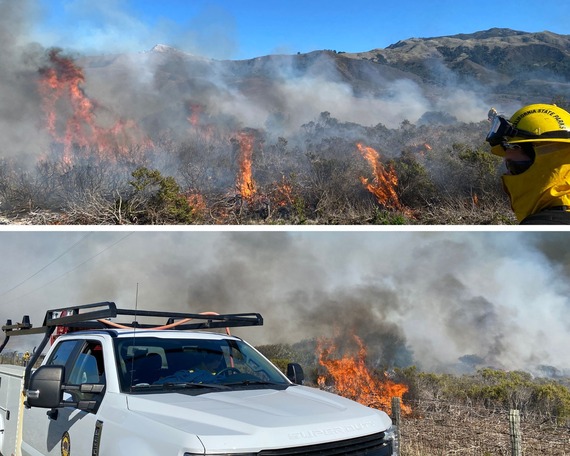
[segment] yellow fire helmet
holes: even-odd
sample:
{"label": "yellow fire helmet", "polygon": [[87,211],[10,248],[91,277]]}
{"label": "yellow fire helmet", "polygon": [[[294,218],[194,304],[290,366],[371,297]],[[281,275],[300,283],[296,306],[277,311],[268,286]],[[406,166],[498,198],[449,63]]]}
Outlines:
{"label": "yellow fire helmet", "polygon": [[499,115],[491,116],[491,128],[486,139],[492,147],[491,152],[496,155],[505,156],[504,144],[558,142],[570,143],[570,113],[556,105],[544,104],[531,104],[520,109],[508,120]]}

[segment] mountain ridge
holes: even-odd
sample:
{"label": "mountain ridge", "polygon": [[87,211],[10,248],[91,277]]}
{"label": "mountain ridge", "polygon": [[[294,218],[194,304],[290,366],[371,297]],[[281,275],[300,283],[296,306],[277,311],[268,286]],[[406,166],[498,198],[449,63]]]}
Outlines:
{"label": "mountain ridge", "polygon": [[[504,112],[513,111],[525,103],[563,101],[570,98],[570,35],[560,35],[547,31],[533,33],[500,28],[471,33],[429,38],[409,38],[382,48],[353,53],[324,49],[306,53],[269,55],[242,60],[216,60],[187,53],[166,45],[157,45],[152,49],[134,56],[95,56],[82,58],[80,64],[86,69],[89,93],[107,93],[105,104],[142,119],[160,130],[185,125],[189,116],[199,111],[210,121],[220,125],[232,118],[232,123],[262,129],[267,121],[279,118],[287,129],[297,128],[326,111],[342,120],[369,125],[381,123],[393,128],[405,119],[416,123],[426,112],[441,111],[461,121],[483,120],[490,105]],[[136,107],[130,108],[132,100],[138,101]]]}
{"label": "mountain ridge", "polygon": [[[412,38],[400,41],[385,48],[349,55],[353,58],[368,59],[401,69],[407,69],[428,81],[434,79],[425,68],[417,68],[426,65],[434,60],[438,60],[462,79],[466,76],[493,86],[493,79],[500,83],[496,85],[502,92],[506,89],[505,82],[509,84],[527,74],[537,75],[540,71],[549,73],[543,82],[547,85],[551,82],[560,83],[570,69],[570,36],[557,34],[547,31],[532,33],[507,29],[496,28],[469,34],[462,34],[430,38]],[[511,86],[509,93],[515,92]]]}

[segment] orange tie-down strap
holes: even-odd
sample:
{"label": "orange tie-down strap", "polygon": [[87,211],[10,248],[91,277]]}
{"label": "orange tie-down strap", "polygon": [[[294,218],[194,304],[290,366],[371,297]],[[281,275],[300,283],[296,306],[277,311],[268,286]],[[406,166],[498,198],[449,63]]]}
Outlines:
{"label": "orange tie-down strap", "polygon": [[[187,318],[165,325],[148,328],[144,328],[151,330],[161,330],[170,329],[175,327],[186,323],[192,320],[191,318]],[[124,325],[107,320],[100,319],[96,320],[104,324],[115,328],[122,329],[133,329],[132,327]],[[202,312],[198,315],[210,315],[215,316],[221,314],[214,312]],[[229,327],[226,327],[226,331],[227,335],[231,335]]]}

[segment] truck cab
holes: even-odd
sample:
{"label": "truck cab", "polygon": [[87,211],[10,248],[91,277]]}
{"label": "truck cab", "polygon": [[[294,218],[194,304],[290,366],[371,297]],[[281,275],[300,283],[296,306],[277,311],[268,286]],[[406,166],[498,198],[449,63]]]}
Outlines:
{"label": "truck cab", "polygon": [[[69,332],[56,338],[40,367],[20,379],[26,400],[8,405],[12,413],[21,416],[21,429],[16,429],[15,448],[1,448],[2,454],[43,455],[170,455],[174,456],[215,455],[231,456],[312,454],[384,456],[394,454],[390,419],[385,413],[318,389],[302,385],[302,371],[298,365],[290,365],[289,378],[246,341],[228,333],[211,332],[211,328],[226,325],[259,324],[263,321],[258,314],[198,317],[194,314],[175,315],[179,324],[174,326],[169,313],[169,324],[158,326],[136,324],[134,328],[123,324],[106,327],[106,320],[98,318],[96,328]],[[69,327],[92,319],[88,312],[80,319],[80,308],[67,319]],[[0,370],[0,393],[7,382]],[[121,313],[114,305],[109,307],[112,316]],[[8,329],[12,334],[32,328]]]}

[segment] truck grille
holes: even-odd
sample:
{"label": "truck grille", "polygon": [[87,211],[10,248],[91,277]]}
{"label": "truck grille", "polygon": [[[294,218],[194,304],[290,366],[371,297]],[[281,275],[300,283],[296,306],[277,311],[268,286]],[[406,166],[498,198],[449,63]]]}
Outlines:
{"label": "truck grille", "polygon": [[368,436],[336,442],[292,448],[271,450],[264,450],[258,453],[258,456],[293,456],[297,455],[310,456],[332,456],[336,455],[355,456],[391,456],[393,451],[392,444],[392,440],[386,440],[384,433],[379,433]]}

